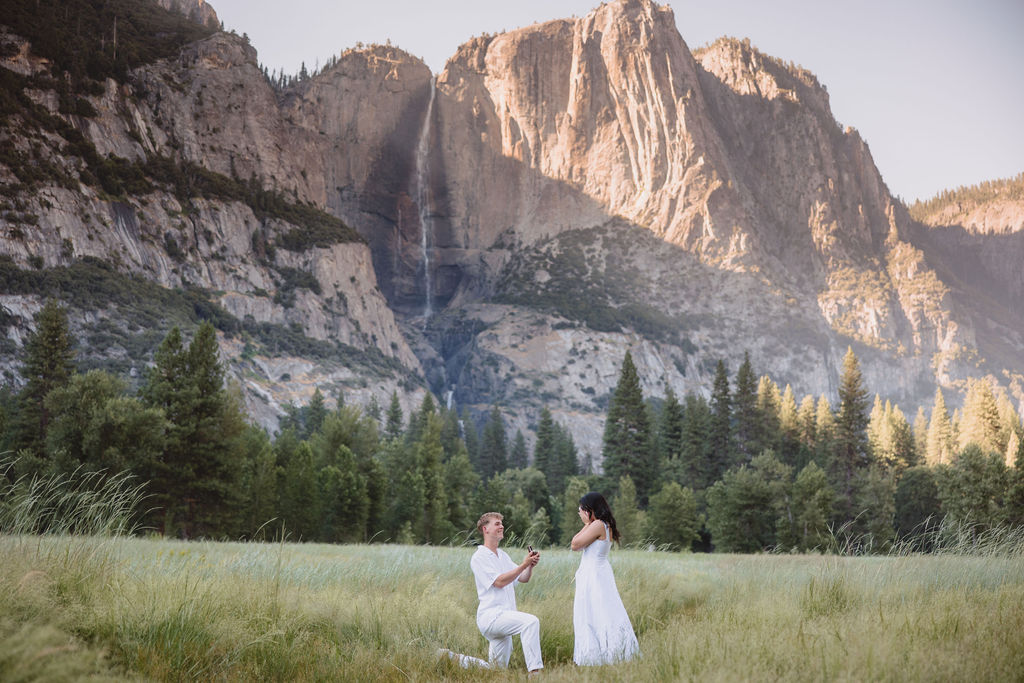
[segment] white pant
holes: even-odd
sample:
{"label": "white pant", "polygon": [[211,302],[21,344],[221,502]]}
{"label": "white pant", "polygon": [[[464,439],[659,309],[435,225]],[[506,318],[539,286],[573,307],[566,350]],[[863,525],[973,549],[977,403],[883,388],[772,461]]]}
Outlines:
{"label": "white pant", "polygon": [[485,628],[481,628],[481,633],[489,642],[489,661],[494,666],[507,667],[513,648],[512,636],[519,634],[522,644],[527,670],[531,671],[543,668],[541,653],[539,631],[539,620],[536,616],[518,611],[509,610],[503,612]]}

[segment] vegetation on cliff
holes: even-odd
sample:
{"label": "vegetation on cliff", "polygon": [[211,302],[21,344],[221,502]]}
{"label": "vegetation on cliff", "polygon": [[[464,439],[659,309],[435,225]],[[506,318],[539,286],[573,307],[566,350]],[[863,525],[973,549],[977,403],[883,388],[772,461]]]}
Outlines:
{"label": "vegetation on cliff", "polygon": [[[684,334],[689,325],[686,319],[663,311],[647,302],[650,293],[638,290],[637,279],[629,256],[637,240],[655,239],[646,230],[606,227],[569,231],[531,248],[518,250],[502,273],[495,302],[528,306],[580,322],[595,331],[616,332],[629,328],[649,338],[676,343],[689,353],[696,350]],[[537,271],[543,271],[543,278],[537,278]]]}
{"label": "vegetation on cliff", "polygon": [[[157,59],[175,56],[184,44],[211,34],[212,30],[195,24],[152,3],[127,0],[100,3],[82,0],[46,5],[18,0],[4,21],[18,35],[28,39],[33,55],[50,60],[50,71],[27,76],[0,68],[0,162],[14,174],[15,182],[4,185],[5,194],[14,197],[51,184],[78,191],[79,183],[96,188],[106,197],[120,199],[145,196],[160,187],[168,190],[186,207],[196,197],[244,202],[261,218],[274,217],[296,226],[279,237],[278,246],[293,251],[366,240],[341,220],[310,204],[296,201],[275,190],[267,190],[256,177],[245,180],[216,173],[190,161],[151,153],[141,162],[98,153],[94,144],[82,133],[75,117],[89,118],[98,115],[88,97],[104,94],[106,77],[126,80],[129,70]],[[16,223],[32,223],[35,218],[19,209],[22,200],[5,200],[0,209],[6,219]],[[115,55],[105,36],[116,15],[118,19],[119,53]],[[59,104],[55,113],[40,103],[39,93],[53,92]],[[19,49],[16,42],[4,42],[8,51]]]}
{"label": "vegetation on cliff", "polygon": [[[32,54],[50,61],[51,76],[58,82],[67,81],[64,87],[73,92],[81,90],[95,94],[102,92],[104,79],[111,78],[123,82],[131,69],[164,58],[174,58],[184,45],[212,34],[219,27],[206,27],[191,21],[181,15],[164,9],[155,3],[142,0],[66,0],[42,3],[32,0],[5,0],[4,15],[0,22],[16,35],[30,41]],[[8,43],[5,56],[13,54],[17,47]]]}
{"label": "vegetation on cliff", "polygon": [[913,219],[923,223],[930,223],[933,216],[942,213],[950,207],[955,206],[959,214],[977,206],[999,200],[1024,201],[1024,172],[1011,178],[987,181],[971,186],[962,186],[955,189],[944,190],[930,199],[915,201],[908,209]]}
{"label": "vegetation on cliff", "polygon": [[[359,367],[375,376],[408,376],[409,371],[393,358],[387,357],[375,348],[360,349],[338,342],[310,338],[295,326],[239,319],[217,304],[211,292],[197,288],[165,288],[140,276],[121,272],[107,262],[90,257],[75,260],[69,266],[23,270],[7,257],[0,256],[0,294],[51,297],[63,301],[82,318],[77,328],[81,350],[78,363],[81,369],[99,369],[138,376],[152,358],[164,335],[175,326],[190,332],[206,321],[230,338],[245,340],[246,355],[290,355]],[[4,338],[0,343],[0,350],[12,356],[18,353],[11,339]],[[9,315],[5,319],[8,324],[14,321]]]}

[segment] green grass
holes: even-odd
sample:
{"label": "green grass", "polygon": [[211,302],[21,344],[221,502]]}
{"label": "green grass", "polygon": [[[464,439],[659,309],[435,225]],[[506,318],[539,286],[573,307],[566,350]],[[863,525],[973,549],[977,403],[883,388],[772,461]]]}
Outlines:
{"label": "green grass", "polygon": [[[438,646],[485,657],[486,647],[474,624],[476,600],[468,564],[471,548],[438,547],[182,542],[159,539],[0,535],[0,594],[7,596],[0,607],[0,679],[23,669],[40,671],[39,678],[75,680],[85,674],[170,680],[509,680],[523,678],[524,666],[518,645],[509,672],[466,672],[433,656]],[[645,654],[639,662],[579,671],[571,664],[573,576],[579,557],[563,549],[547,550],[532,582],[517,589],[521,609],[540,616],[547,680],[1020,680],[1024,659],[1018,636],[1024,628],[1024,562],[1019,555],[886,557],[685,555],[630,550],[614,551],[612,559],[621,593]]]}

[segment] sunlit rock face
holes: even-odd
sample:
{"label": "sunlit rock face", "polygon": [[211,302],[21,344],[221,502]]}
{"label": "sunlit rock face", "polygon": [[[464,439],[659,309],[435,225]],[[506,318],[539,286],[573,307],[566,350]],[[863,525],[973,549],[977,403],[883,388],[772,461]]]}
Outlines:
{"label": "sunlit rock face", "polygon": [[[912,407],[930,400],[936,382],[949,386],[980,370],[970,358],[980,344],[1017,349],[984,372],[1019,367],[1020,340],[989,331],[1012,329],[1013,311],[978,312],[970,307],[935,250],[919,240],[917,228],[884,185],[867,146],[854,129],[841,129],[831,114],[827,92],[809,72],[760,53],[746,42],[726,39],[692,53],[680,36],[671,10],[643,0],[608,2],[582,18],[550,22],[473,40],[460,47],[437,78],[436,206],[435,243],[462,278],[453,301],[498,300],[579,319],[556,290],[563,286],[569,298],[588,290],[581,278],[602,279],[610,308],[643,305],[686,322],[701,356],[726,358],[734,369],[747,348],[759,369],[806,392],[833,394],[839,359],[851,343],[862,358],[870,388]],[[658,239],[647,252],[630,251],[633,270],[622,275],[648,288],[608,283],[608,231],[644,229]],[[508,353],[509,365],[487,388],[476,375],[464,398],[514,394],[505,378],[536,372],[535,356]],[[699,368],[683,373],[671,362],[648,369],[650,386],[672,384],[676,390],[707,390],[710,375]],[[552,271],[574,253],[588,265],[575,280],[552,278]],[[693,281],[647,277],[670,264],[677,272],[693,269]],[[548,391],[549,401],[582,405],[564,385]],[[606,394],[609,384],[590,379],[596,395]],[[536,378],[516,389],[523,398],[537,382]],[[503,340],[499,337],[491,350],[502,357]],[[505,315],[488,329],[510,325]],[[624,323],[621,330],[646,336]]]}

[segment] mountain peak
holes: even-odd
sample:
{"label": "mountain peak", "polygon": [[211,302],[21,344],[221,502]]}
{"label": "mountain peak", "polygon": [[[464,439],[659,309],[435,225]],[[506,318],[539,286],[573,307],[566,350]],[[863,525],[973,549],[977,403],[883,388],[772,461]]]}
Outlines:
{"label": "mountain peak", "polygon": [[708,72],[712,73],[724,84],[740,95],[754,95],[769,100],[781,98],[813,104],[822,109],[829,111],[827,90],[812,72],[800,66],[763,53],[750,43],[749,38],[740,39],[726,36],[718,39],[710,45],[694,50],[694,56]]}

